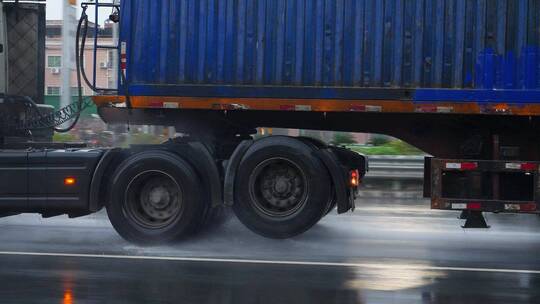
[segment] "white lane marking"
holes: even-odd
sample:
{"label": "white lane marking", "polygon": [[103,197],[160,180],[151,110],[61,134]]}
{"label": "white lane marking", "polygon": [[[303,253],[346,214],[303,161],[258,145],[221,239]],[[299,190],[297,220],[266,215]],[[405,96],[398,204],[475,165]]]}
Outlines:
{"label": "white lane marking", "polygon": [[4,252],[0,251],[0,256],[17,256],[15,255],[26,256],[59,257],[80,258],[116,259],[129,260],[146,260],[169,261],[194,262],[232,263],[279,265],[319,266],[343,267],[354,268],[388,269],[411,270],[446,271],[477,272],[512,273],[518,274],[540,274],[540,270],[505,269],[491,268],[444,267],[418,265],[390,264],[368,263],[348,263],[326,262],[287,261],[244,259],[199,258],[193,257],[140,256],[118,255],[81,254],[65,253],[50,253],[28,252]]}

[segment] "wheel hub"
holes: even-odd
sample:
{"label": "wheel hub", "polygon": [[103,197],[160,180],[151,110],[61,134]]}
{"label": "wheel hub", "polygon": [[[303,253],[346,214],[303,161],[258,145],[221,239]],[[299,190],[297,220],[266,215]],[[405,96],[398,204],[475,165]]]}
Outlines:
{"label": "wheel hub", "polygon": [[279,194],[282,195],[286,194],[291,191],[290,190],[291,186],[290,182],[286,179],[282,177],[279,177],[275,183],[274,186],[274,191]]}
{"label": "wheel hub", "polygon": [[250,193],[253,201],[258,210],[269,216],[276,217],[281,217],[290,215],[296,212],[303,207],[307,197],[307,185],[305,175],[298,165],[290,160],[281,158],[274,158],[266,161],[260,164],[254,171],[250,179]]}
{"label": "wheel hub", "polygon": [[171,223],[176,218],[182,209],[182,193],[179,186],[172,177],[164,173],[152,171],[135,177],[128,187],[127,204],[127,210],[133,219],[141,225],[150,228],[161,228]]}
{"label": "wheel hub", "polygon": [[150,191],[148,199],[151,205],[155,208],[161,209],[167,206],[170,202],[170,194],[165,187],[158,187],[156,188],[155,188]]}

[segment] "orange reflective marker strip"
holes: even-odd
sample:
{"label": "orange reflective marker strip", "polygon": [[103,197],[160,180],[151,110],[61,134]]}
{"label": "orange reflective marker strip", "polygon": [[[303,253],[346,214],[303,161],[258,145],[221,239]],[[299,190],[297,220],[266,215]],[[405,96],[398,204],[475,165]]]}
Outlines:
{"label": "orange reflective marker strip", "polygon": [[[143,96],[131,96],[130,100],[133,108],[156,108],[210,110],[247,110],[270,111],[300,111],[323,112],[372,112],[395,113],[436,113],[459,114],[489,114],[527,116],[540,116],[540,104],[527,104],[523,105],[499,103],[495,104],[481,104],[470,102],[443,102],[415,104],[411,101],[393,100],[344,100],[322,99],[284,99],[262,98],[251,99],[245,98],[215,98],[193,97],[165,97]],[[93,96],[93,101],[99,107],[125,103],[125,96]]]}
{"label": "orange reflective marker strip", "polygon": [[[131,105],[135,108],[158,108],[165,107],[169,108],[190,109],[231,110],[256,110],[279,111],[303,111],[326,112],[355,112],[359,111],[372,112],[414,112],[414,105],[409,101],[387,100],[342,100],[320,99],[284,99],[262,98],[253,99],[243,98],[210,98],[188,97],[162,97],[140,96],[130,96]],[[98,106],[106,106],[112,104],[125,103],[125,97],[121,96],[94,96],[93,101]]]}

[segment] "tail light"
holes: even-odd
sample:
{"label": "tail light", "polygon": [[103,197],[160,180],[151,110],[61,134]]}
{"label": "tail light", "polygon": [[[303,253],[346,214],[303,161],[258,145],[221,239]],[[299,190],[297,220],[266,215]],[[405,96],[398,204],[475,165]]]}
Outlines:
{"label": "tail light", "polygon": [[359,172],[356,168],[355,170],[351,170],[349,173],[349,183],[350,187],[358,187],[360,183],[360,177]]}

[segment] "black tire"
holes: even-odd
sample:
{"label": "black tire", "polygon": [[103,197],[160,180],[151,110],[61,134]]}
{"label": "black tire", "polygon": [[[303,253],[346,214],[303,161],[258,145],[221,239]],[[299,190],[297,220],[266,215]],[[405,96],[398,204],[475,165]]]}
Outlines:
{"label": "black tire", "polygon": [[191,234],[199,227],[205,210],[203,202],[200,180],[192,166],[173,153],[158,150],[142,152],[134,155],[122,162],[113,175],[112,189],[109,202],[106,209],[110,220],[117,232],[125,239],[131,242],[142,244],[154,244],[172,241]]}
{"label": "black tire", "polygon": [[[295,138],[297,139],[308,145],[313,149],[324,149],[328,147],[328,145],[324,142],[322,140],[310,137],[299,137]],[[337,205],[337,199],[335,193],[335,192],[332,188],[332,194],[328,202],[327,207],[327,211],[326,211],[324,216],[328,215],[329,214],[334,210]]]}
{"label": "black tire", "polygon": [[204,217],[204,221],[201,224],[196,230],[194,235],[200,236],[200,235],[204,236],[212,233],[220,231],[227,222],[233,218],[233,213],[230,207],[221,205],[217,206],[211,208]]}
{"label": "black tire", "polygon": [[298,235],[308,230],[314,225],[326,214],[332,193],[330,178],[326,169],[321,161],[314,155],[312,147],[290,137],[275,136],[259,140],[248,150],[240,163],[235,184],[235,202],[233,206],[235,213],[242,223],[256,233],[265,237],[282,239]]}
{"label": "black tire", "polygon": [[336,195],[332,195],[332,197],[330,201],[329,202],[327,210],[325,215],[327,215],[334,211],[337,205],[337,200],[335,196]]}

